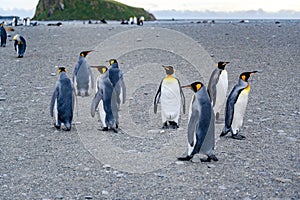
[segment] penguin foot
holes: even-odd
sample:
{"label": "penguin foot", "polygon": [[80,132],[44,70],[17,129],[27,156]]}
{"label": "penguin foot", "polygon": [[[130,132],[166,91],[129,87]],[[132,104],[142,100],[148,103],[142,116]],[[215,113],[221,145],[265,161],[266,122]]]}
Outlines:
{"label": "penguin foot", "polygon": [[178,157],[177,160],[182,161],[189,161],[194,157],[192,156],[187,156],[185,157]]}
{"label": "penguin foot", "polygon": [[116,129],[118,129],[119,125],[118,127],[118,123],[116,123]]}
{"label": "penguin foot", "polygon": [[201,162],[211,162],[211,160],[216,161],[214,162],[218,161],[218,158],[214,155],[210,155],[206,158],[208,159],[200,159]]}
{"label": "penguin foot", "polygon": [[238,140],[244,140],[245,138],[245,136],[237,134],[232,135],[232,138]]}
{"label": "penguin foot", "polygon": [[163,125],[162,129],[168,129],[168,125],[166,121]]}
{"label": "penguin foot", "polygon": [[104,127],[100,130],[103,131],[108,131],[108,127]]}
{"label": "penguin foot", "polygon": [[175,129],[179,128],[179,127],[176,122],[172,121],[169,122],[172,128]]}
{"label": "penguin foot", "polygon": [[54,127],[58,130],[60,130],[61,126],[60,125],[56,125],[54,122]]}
{"label": "penguin foot", "polygon": [[222,131],[220,135],[220,137],[222,137],[226,135],[227,135],[228,132],[226,132]]}
{"label": "penguin foot", "polygon": [[118,132],[117,128],[111,127],[111,131],[112,129],[114,133],[118,133]]}
{"label": "penguin foot", "polygon": [[71,129],[71,127],[67,128],[63,128],[64,131],[70,131]]}
{"label": "penguin foot", "polygon": [[18,55],[18,58],[23,58],[23,55]]}

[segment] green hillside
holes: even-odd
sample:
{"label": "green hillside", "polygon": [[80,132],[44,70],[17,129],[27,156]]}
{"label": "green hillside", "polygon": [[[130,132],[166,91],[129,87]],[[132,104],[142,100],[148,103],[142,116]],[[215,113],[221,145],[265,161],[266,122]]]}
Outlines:
{"label": "green hillside", "polygon": [[154,16],[146,11],[142,8],[131,7],[113,0],[39,0],[38,4],[35,11],[34,20],[101,20],[99,19],[114,20],[129,19],[129,17],[134,16],[138,17],[140,16],[144,16],[146,20],[155,20]]}

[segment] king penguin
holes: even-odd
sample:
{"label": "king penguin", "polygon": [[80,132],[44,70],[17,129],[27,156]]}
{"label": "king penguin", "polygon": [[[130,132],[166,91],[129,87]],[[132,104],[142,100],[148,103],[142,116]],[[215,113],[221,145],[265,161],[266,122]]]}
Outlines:
{"label": "king penguin", "polygon": [[254,71],[250,72],[245,72],[241,74],[240,73],[238,84],[235,85],[227,99],[226,103],[225,114],[225,125],[220,136],[224,136],[229,132],[231,132],[233,140],[234,139],[242,140],[246,137],[245,136],[238,134],[241,127],[242,127],[244,114],[245,112],[248,100],[248,95],[250,91],[250,83],[248,83],[248,80],[250,76],[251,76],[258,71]]}
{"label": "king penguin", "polygon": [[59,77],[55,87],[51,100],[50,107],[50,111],[51,117],[55,117],[55,122],[54,126],[58,129],[60,129],[62,123],[67,127],[63,130],[69,131],[71,130],[71,126],[73,117],[74,101],[75,96],[74,93],[74,88],[72,82],[68,76],[67,76],[65,67],[61,67],[58,69]]}
{"label": "king penguin", "polygon": [[[171,128],[175,129],[179,128],[178,123],[180,115],[181,104],[183,108],[183,113],[185,113],[185,99],[184,94],[181,88],[180,81],[176,78],[173,75],[175,71],[173,67],[171,66],[163,66],[166,72],[166,77],[162,80],[160,84],[157,92],[154,99],[154,112],[156,115],[157,111],[157,107],[160,101],[161,103],[161,114],[163,126],[162,128],[164,129],[169,128],[170,124]],[[169,126],[168,124],[169,121]]]}
{"label": "king penguin", "polygon": [[[122,98],[122,103],[125,104],[126,100],[126,88],[123,76],[123,74],[116,59],[110,59],[109,61],[110,67],[108,71],[109,71],[109,78],[112,84],[114,89],[112,97],[112,101],[114,101],[112,104],[112,108],[114,116],[116,120],[116,125],[118,128],[119,124],[119,118],[118,111],[120,110],[121,100]],[[118,107],[113,107],[116,106]]]}
{"label": "king penguin", "polygon": [[[96,83],[96,94],[100,89],[101,91],[101,87],[103,87],[103,79],[101,78],[103,74],[107,72],[108,68],[105,66],[90,66],[93,68],[97,68],[98,72],[99,70],[99,75],[97,76]],[[103,104],[103,102],[101,99],[98,106],[99,108],[99,118],[102,124],[102,131],[108,131],[108,128],[105,121],[106,115]]]}
{"label": "king penguin", "polygon": [[76,92],[76,95],[84,97],[85,96],[89,96],[91,88],[94,88],[94,81],[92,72],[85,58],[91,51],[84,51],[80,53],[80,54],[78,62],[75,67],[73,73],[72,80],[74,84]]}
{"label": "king penguin", "polygon": [[228,86],[228,75],[226,70],[225,67],[229,62],[218,62],[217,67],[211,74],[207,90],[211,100],[212,106],[213,104],[214,113],[217,121],[219,118],[220,112],[225,102]]}
{"label": "king penguin", "polygon": [[[102,122],[103,127],[104,126],[102,130],[107,132],[109,127],[112,130],[116,133],[118,132],[117,130],[116,119],[114,113],[115,113],[114,109],[116,109],[116,101],[112,99],[114,94],[114,88],[112,83],[109,78],[109,69],[108,71],[106,67],[101,67],[102,69],[100,70],[104,73],[99,77],[98,76],[97,87],[97,91],[93,99],[91,106],[91,116],[93,117],[95,116],[95,112],[101,100],[103,101],[103,109],[105,114],[103,114],[100,118]],[[102,112],[100,107],[99,113],[100,112]],[[105,120],[102,119],[105,118]]]}
{"label": "king penguin", "polygon": [[191,160],[195,154],[200,153],[207,155],[207,159],[201,159],[202,162],[218,161],[217,157],[214,155],[215,135],[214,137],[215,127],[215,118],[212,106],[208,94],[204,85],[200,82],[195,82],[190,85],[184,86],[182,88],[191,88],[195,93],[192,98],[189,111],[188,133],[187,138],[188,136],[188,155],[185,157],[179,157],[178,160],[185,161]]}
{"label": "king penguin", "polygon": [[24,55],[26,50],[26,41],[23,36],[22,36],[18,34],[14,36],[13,39],[15,41],[14,44],[15,51],[17,51],[18,57],[19,58],[23,58]]}
{"label": "king penguin", "polygon": [[0,25],[0,41],[1,39],[0,47],[5,47],[6,45],[7,37],[7,33],[4,27],[3,28],[4,22],[1,22]]}

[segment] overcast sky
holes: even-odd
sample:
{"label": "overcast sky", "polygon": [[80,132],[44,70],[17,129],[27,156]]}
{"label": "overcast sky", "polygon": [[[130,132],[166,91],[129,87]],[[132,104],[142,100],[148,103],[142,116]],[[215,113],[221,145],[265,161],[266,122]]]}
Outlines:
{"label": "overcast sky", "polygon": [[[262,9],[268,12],[276,12],[282,10],[287,10],[300,11],[300,0],[117,0],[120,2],[124,3],[128,5],[137,7],[141,7],[148,11],[152,12],[160,10],[176,10],[180,11],[184,10],[199,11],[203,11],[207,10],[214,11],[221,11],[225,12],[240,11],[255,10]],[[0,9],[0,15],[7,15],[9,12],[9,10],[22,9],[30,10],[33,14],[38,1],[39,0],[1,0]]]}

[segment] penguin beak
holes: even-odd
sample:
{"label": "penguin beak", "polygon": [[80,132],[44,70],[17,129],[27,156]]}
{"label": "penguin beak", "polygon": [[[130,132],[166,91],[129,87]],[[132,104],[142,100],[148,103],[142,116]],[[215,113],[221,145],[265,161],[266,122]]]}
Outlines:
{"label": "penguin beak", "polygon": [[226,65],[230,63],[231,62],[224,62],[225,64]]}
{"label": "penguin beak", "polygon": [[251,76],[255,73],[259,71],[254,70],[256,71],[252,71],[250,75]]}
{"label": "penguin beak", "polygon": [[187,85],[185,86],[181,86],[181,88],[187,88],[191,89],[193,87],[191,85]]}

